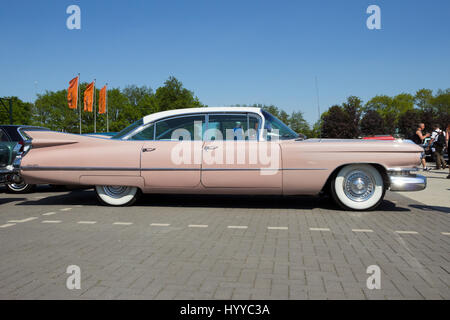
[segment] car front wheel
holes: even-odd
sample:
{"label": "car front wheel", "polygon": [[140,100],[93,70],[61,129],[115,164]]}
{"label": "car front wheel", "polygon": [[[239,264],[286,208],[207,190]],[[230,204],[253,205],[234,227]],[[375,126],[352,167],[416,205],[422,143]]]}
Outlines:
{"label": "car front wheel", "polygon": [[347,210],[354,210],[359,211],[375,209],[383,200],[385,193],[385,189],[382,176],[376,168],[370,165],[364,164],[356,164],[343,167],[337,174],[331,185],[333,199],[343,208]]}
{"label": "car front wheel", "polygon": [[138,196],[138,188],[134,187],[124,186],[96,186],[95,188],[98,199],[104,204],[114,206],[125,206],[133,204],[136,200]]}

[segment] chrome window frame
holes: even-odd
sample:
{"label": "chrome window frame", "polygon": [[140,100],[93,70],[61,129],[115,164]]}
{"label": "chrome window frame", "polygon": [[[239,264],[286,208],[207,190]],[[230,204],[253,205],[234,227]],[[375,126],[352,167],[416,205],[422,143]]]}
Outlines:
{"label": "chrome window frame", "polygon": [[[156,127],[158,122],[167,121],[173,119],[190,117],[199,116],[203,116],[204,118],[205,124],[207,120],[206,117],[206,113],[191,113],[189,114],[185,114],[177,116],[172,116],[164,118],[159,119],[155,121],[144,124],[137,128],[131,132],[126,136],[122,138],[122,140],[139,141],[175,141],[173,140],[156,140]],[[151,125],[154,125],[153,140],[131,140],[130,138],[137,134],[138,133],[144,130]],[[203,137],[202,140],[203,142]]]}
{"label": "chrome window frame", "polygon": [[[190,113],[184,114],[182,115],[165,117],[142,125],[138,127],[120,140],[137,141],[174,141],[172,140],[155,140],[156,134],[156,126],[158,122],[179,118],[198,116],[203,116],[206,130],[208,130],[209,126],[209,115],[223,115],[227,116],[232,115],[236,115],[240,116],[245,115],[247,119],[247,129],[249,128],[250,116],[255,117],[258,121],[258,126],[257,141],[264,141],[261,128],[263,128],[265,119],[263,115],[255,112],[241,112],[231,111],[229,112],[218,112]],[[131,140],[131,137],[144,130],[151,125],[154,125],[154,129],[153,140]],[[202,133],[202,141],[206,141]],[[228,141],[226,140],[216,140],[219,141]]]}

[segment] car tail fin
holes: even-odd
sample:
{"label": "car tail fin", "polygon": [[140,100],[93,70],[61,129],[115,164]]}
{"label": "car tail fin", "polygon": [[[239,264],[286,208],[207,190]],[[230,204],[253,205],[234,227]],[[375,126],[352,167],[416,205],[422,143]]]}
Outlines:
{"label": "car tail fin", "polygon": [[32,139],[25,142],[25,146],[30,145],[34,148],[41,148],[57,146],[73,144],[78,143],[84,138],[75,134],[71,134],[52,131],[30,130],[25,130],[25,133]]}

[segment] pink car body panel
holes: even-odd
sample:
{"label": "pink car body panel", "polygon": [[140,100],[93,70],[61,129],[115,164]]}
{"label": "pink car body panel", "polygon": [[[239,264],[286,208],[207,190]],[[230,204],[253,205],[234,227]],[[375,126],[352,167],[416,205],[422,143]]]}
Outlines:
{"label": "pink car body panel", "polygon": [[[314,195],[319,193],[332,173],[341,166],[354,163],[366,163],[378,165],[385,169],[392,168],[411,168],[419,165],[422,148],[414,144],[400,141],[310,139],[301,141],[289,140],[273,142],[279,150],[278,163],[273,174],[264,175],[259,171],[271,169],[264,165],[250,163],[248,160],[255,144],[268,142],[245,141],[246,162],[233,164],[210,164],[205,162],[206,152],[222,152],[224,156],[231,153],[237,154],[236,141],[217,142],[143,141],[119,140],[47,131],[30,131],[26,133],[32,137],[32,148],[22,159],[20,173],[27,183],[36,184],[45,183],[65,185],[121,185],[138,187],[145,193],[194,193],[217,194],[263,194]],[[173,149],[181,143],[188,143],[195,145],[191,151],[200,154],[200,162],[176,164],[170,158]],[[212,150],[205,150],[205,147],[218,147]]]}

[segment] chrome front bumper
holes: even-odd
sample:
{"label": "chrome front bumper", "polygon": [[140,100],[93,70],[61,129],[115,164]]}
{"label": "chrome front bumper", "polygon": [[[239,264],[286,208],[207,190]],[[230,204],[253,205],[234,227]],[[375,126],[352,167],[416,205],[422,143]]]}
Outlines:
{"label": "chrome front bumper", "polygon": [[409,169],[411,168],[403,169],[388,169],[388,174],[390,181],[390,191],[420,191],[425,189],[427,184],[427,178],[424,176],[415,174],[416,169]]}

